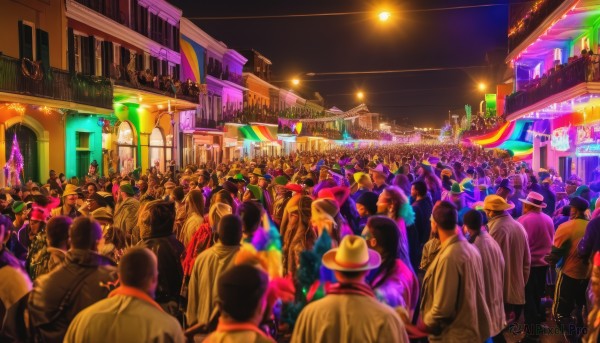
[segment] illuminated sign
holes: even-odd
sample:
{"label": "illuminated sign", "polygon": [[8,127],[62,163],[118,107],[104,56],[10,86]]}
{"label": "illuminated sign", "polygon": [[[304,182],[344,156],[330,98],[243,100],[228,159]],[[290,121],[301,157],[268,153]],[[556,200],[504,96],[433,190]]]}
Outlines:
{"label": "illuminated sign", "polygon": [[600,155],[600,144],[585,144],[587,145],[578,146],[576,149],[576,155],[579,156],[598,156],[599,153]]}
{"label": "illuminated sign", "polygon": [[570,126],[568,127],[561,127],[554,130],[551,135],[551,145],[555,150],[560,151],[567,151],[570,149],[569,134]]}
{"label": "illuminated sign", "polygon": [[577,145],[583,144],[587,144],[596,143],[600,141],[600,123],[594,125],[578,126],[577,129]]}

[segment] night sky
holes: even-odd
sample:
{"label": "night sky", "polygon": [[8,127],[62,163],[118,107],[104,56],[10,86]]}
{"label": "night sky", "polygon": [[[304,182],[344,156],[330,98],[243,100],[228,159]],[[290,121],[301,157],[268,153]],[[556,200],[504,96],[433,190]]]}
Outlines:
{"label": "night sky", "polygon": [[[287,1],[281,0],[168,0],[183,10],[183,15],[189,18],[204,17],[258,16],[313,13],[368,12],[353,15],[292,18],[225,20],[192,20],[202,29],[231,48],[238,49],[254,48],[273,62],[273,83],[291,89],[290,82],[276,83],[309,72],[319,73],[357,71],[422,69],[427,68],[454,68],[450,70],[370,75],[304,76],[300,91],[304,94],[317,91],[325,98],[327,107],[336,106],[344,110],[351,108],[359,103],[355,95],[358,90],[364,91],[366,98],[365,102],[371,111],[381,113],[390,120],[410,121],[419,126],[440,127],[450,110],[462,109],[467,103],[472,105],[475,113],[482,95],[476,88],[480,80],[490,84],[489,67],[457,69],[457,67],[487,66],[486,53],[501,62],[507,51],[508,0],[483,1],[469,0],[422,0],[388,1],[384,7],[392,11],[393,17],[385,25],[377,21],[376,14],[382,2],[348,0],[339,1],[319,0]],[[483,4],[503,4],[498,6],[454,10],[426,11],[419,10]]]}

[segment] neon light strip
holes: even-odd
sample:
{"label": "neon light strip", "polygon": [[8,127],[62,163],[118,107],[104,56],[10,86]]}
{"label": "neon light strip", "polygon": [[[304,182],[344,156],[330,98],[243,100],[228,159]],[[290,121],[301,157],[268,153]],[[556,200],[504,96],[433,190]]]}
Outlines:
{"label": "neon light strip", "polygon": [[470,138],[469,139],[472,143],[486,147],[494,147],[499,145],[503,142],[511,135],[513,131],[515,126],[514,122],[510,122],[505,124],[496,131],[489,134],[484,135]]}

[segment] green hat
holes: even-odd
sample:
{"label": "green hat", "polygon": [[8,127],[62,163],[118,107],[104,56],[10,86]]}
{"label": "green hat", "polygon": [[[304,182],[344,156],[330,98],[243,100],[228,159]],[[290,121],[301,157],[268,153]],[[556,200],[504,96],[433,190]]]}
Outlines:
{"label": "green hat", "polygon": [[274,180],[277,185],[285,186],[288,182],[288,180],[285,176],[281,175],[279,176],[277,176]]}
{"label": "green hat", "polygon": [[12,206],[12,210],[14,214],[20,213],[24,210],[25,206],[25,203],[21,201],[15,201]]}
{"label": "green hat", "polygon": [[590,191],[590,188],[586,185],[582,185],[578,187],[574,193],[569,196],[569,198],[572,198],[583,195],[581,194]]}
{"label": "green hat", "polygon": [[454,194],[462,194],[463,192],[459,183],[456,182],[452,184],[451,189],[451,193]]}
{"label": "green hat", "polygon": [[135,193],[131,184],[127,183],[128,184],[121,184],[119,188],[120,191],[127,194],[131,196],[133,196]]}
{"label": "green hat", "polygon": [[245,183],[246,181],[241,173],[239,173],[237,174],[232,178],[237,182],[243,182]]}
{"label": "green hat", "polygon": [[248,190],[252,192],[253,195],[257,200],[262,201],[262,195],[263,197],[262,191],[259,187],[255,185],[249,184],[247,187]]}

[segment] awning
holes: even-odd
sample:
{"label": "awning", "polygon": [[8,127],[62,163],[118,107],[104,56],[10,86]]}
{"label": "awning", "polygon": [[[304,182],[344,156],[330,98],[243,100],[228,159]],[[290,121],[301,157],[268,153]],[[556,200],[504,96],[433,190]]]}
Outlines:
{"label": "awning", "polygon": [[238,128],[243,138],[251,141],[268,142],[276,142],[278,138],[274,138],[269,131],[268,128],[262,125],[246,125]]}

